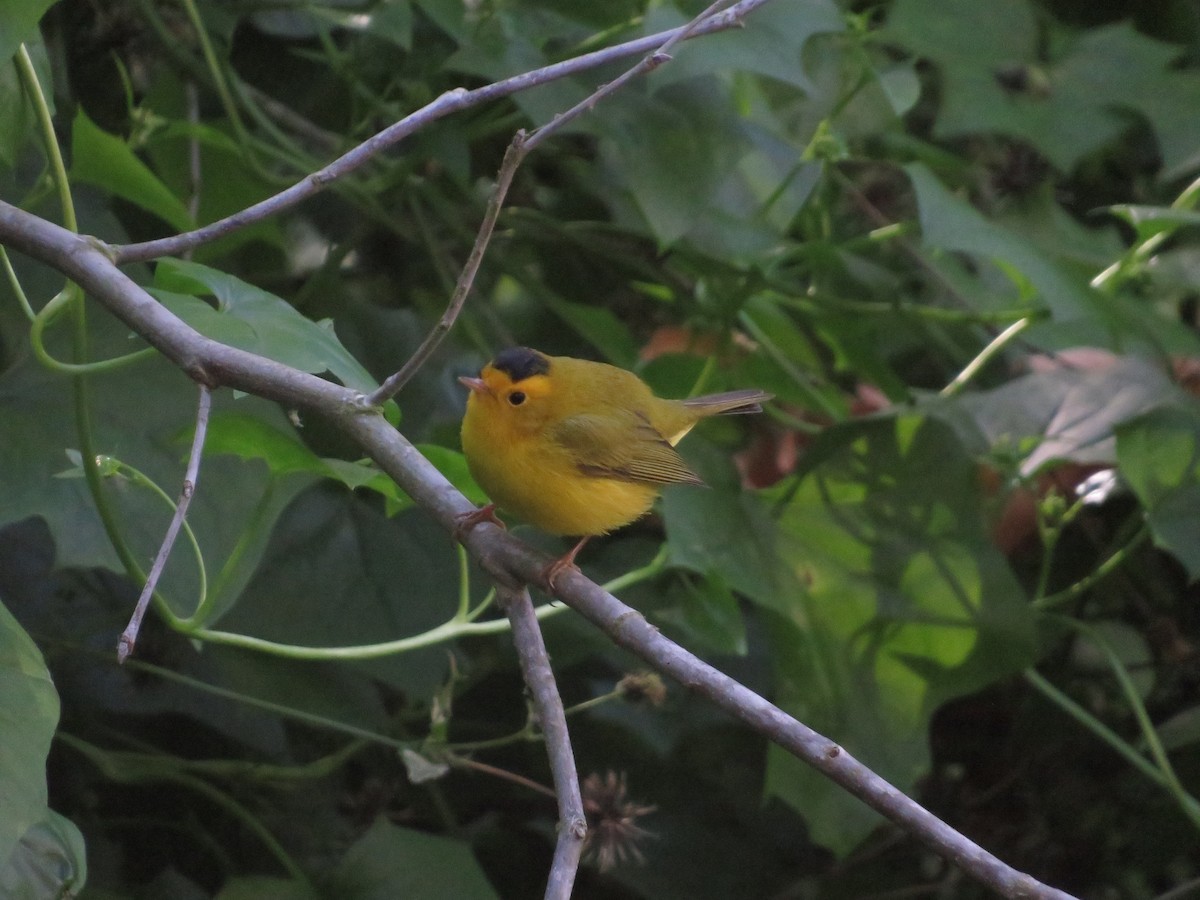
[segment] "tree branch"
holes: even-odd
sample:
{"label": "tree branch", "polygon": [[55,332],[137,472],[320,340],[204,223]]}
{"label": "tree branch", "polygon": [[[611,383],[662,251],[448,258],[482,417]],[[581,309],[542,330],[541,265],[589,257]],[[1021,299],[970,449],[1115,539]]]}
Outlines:
{"label": "tree branch", "polygon": [[513,639],[521,665],[523,676],[532,696],[547,750],[559,811],[556,848],[545,894],[546,900],[569,900],[582,853],[587,826],[575,763],[564,711],[539,625],[528,590],[499,587],[496,594],[511,623]]}
{"label": "tree branch", "polygon": [[199,467],[205,441],[211,405],[211,391],[205,384],[200,384],[195,431],[179,499],[160,548],[149,573],[130,620],[118,642],[118,662],[123,664],[134,649],[142,620],[182,525],[197,484]]}
{"label": "tree branch", "polygon": [[742,0],[726,11],[707,17],[699,26],[693,23],[579,56],[472,90],[460,88],[448,92],[375,135],[326,166],[283,191],[227,217],[190,232],[156,240],[112,247],[113,258],[119,265],[166,256],[181,255],[188,250],[281,212],[316,194],[333,182],[356,170],[380,153],[429,124],[449,114],[477,106],[624,58],[652,51],[683,32],[690,38],[739,26],[746,15],[768,0]]}
{"label": "tree branch", "polygon": [[[195,379],[211,387],[227,386],[327,415],[421,506],[453,534],[459,516],[472,512],[475,507],[356,391],[206,338],[175,317],[115,267],[101,245],[0,201],[0,242],[61,271]],[[557,581],[555,595],[603,630],[618,644],[701,695],[819,771],[984,884],[1006,896],[1068,900],[1068,894],[1046,886],[1008,866],[913,801],[835,744],[661,635],[643,617],[579,573],[567,571]],[[495,526],[481,524],[463,538],[469,552],[499,584],[518,587],[537,580],[550,559]]]}

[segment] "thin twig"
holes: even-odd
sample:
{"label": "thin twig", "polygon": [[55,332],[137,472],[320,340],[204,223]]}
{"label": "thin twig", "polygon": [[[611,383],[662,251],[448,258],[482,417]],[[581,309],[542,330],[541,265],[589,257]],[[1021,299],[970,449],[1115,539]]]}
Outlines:
{"label": "thin twig", "polygon": [[717,0],[685,26],[670,33],[667,39],[639,62],[612,81],[602,85],[585,99],[529,134],[521,129],[515,134],[503,160],[477,236],[448,305],[442,316],[414,353],[403,366],[365,399],[366,405],[377,406],[396,395],[433,353],[451,329],[462,309],[484,257],[516,171],[529,153],[549,137],[636,77],[649,72],[671,59],[668,52],[674,45],[693,35],[698,28],[733,0]]}
{"label": "thin twig", "polygon": [[671,59],[669,52],[676,44],[697,34],[702,25],[715,18],[724,7],[729,6],[732,0],[717,0],[684,26],[667,33],[666,39],[638,63],[610,82],[603,85],[590,95],[565,112],[556,116],[552,121],[535,130],[526,141],[526,152],[530,152],[553,134],[584,113],[590,111],[598,102],[620,89],[632,79],[656,69]]}
{"label": "thin twig", "polygon": [[206,384],[200,384],[195,433],[178,502],[158,553],[154,561],[127,627],[119,638],[117,651],[118,661],[123,664],[133,651],[144,615],[184,520],[196,486],[200,461],[205,441],[211,403],[211,390]]}
{"label": "thin twig", "polygon": [[694,27],[687,25],[579,56],[469,91],[462,88],[451,90],[365,141],[330,164],[277,194],[227,217],[195,230],[163,239],[110,247],[110,253],[119,265],[161,257],[179,255],[188,249],[216,239],[296,205],[340,178],[354,171],[388,148],[444,116],[505,97],[630,56],[646,53],[660,47],[677,33],[687,31],[690,38],[739,26],[746,15],[768,0],[742,0],[734,6]]}
{"label": "thin twig", "polygon": [[514,642],[526,684],[529,688],[545,740],[559,811],[558,837],[545,895],[546,900],[569,900],[581,857],[587,826],[575,763],[564,711],[532,602],[527,588],[511,589],[498,584],[497,596],[511,623]]}
{"label": "thin twig", "polygon": [[516,784],[526,789],[543,795],[552,799],[558,799],[553,789],[526,777],[502,768],[470,758],[455,754],[447,759],[448,764],[455,768],[469,769]]}
{"label": "thin twig", "polygon": [[516,170],[526,155],[525,145],[526,133],[522,130],[517,132],[506,152],[475,241],[448,305],[439,321],[401,368],[365,399],[366,405],[377,406],[394,396],[411,378],[419,368],[433,353],[454,324],[468,296],[485,254]]}

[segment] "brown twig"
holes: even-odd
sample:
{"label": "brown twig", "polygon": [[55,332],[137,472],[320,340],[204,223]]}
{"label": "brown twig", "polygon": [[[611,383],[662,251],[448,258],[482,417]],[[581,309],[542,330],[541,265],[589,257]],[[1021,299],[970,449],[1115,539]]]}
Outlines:
{"label": "brown twig", "polygon": [[528,588],[513,589],[497,585],[497,599],[511,621],[513,638],[525,681],[529,689],[545,740],[559,811],[556,847],[545,893],[546,900],[569,900],[582,853],[587,826],[575,763],[564,711]]}
{"label": "brown twig", "polygon": [[281,192],[229,216],[190,232],[151,241],[110,247],[115,262],[121,264],[183,254],[185,250],[216,239],[296,205],[340,178],[356,170],[383,151],[435,121],[449,114],[477,106],[621,59],[656,50],[682,31],[690,38],[738,26],[746,15],[768,0],[743,0],[718,15],[710,16],[697,26],[688,25],[589,53],[469,91],[461,88],[450,91],[368,139],[327,166]]}
{"label": "brown twig", "polygon": [[505,155],[476,238],[446,310],[422,343],[402,367],[366,398],[365,403],[377,406],[396,395],[433,353],[452,327],[462,309],[484,257],[516,171],[529,153],[549,137],[636,77],[654,70],[671,59],[667,52],[675,45],[687,38],[733,0],[717,0],[685,26],[668,33],[669,37],[638,63],[612,81],[601,86],[585,99],[529,134],[522,129],[516,133]]}
{"label": "brown twig", "polygon": [[454,324],[468,296],[485,254],[514,175],[525,155],[526,134],[523,130],[517,132],[506,152],[475,241],[448,305],[442,316],[417,349],[397,372],[390,376],[364,400],[368,405],[376,406],[395,396],[433,353]]}
{"label": "brown twig", "polygon": [[[194,378],[212,386],[223,385],[329,416],[340,430],[359,445],[417,503],[453,533],[459,518],[476,508],[380,414],[364,410],[357,392],[270,360],[208,339],[177,318],[115,267],[102,245],[0,201],[0,242],[48,265],[75,281],[117,317]],[[1003,896],[1069,900],[1069,896],[1011,868],[920,806],[843,750],[739,683],[711,667],[661,635],[644,618],[580,574],[568,571],[557,580],[555,594],[621,645],[807,763]],[[550,559],[499,528],[482,524],[464,538],[469,551],[499,584],[531,583],[538,579]]]}
{"label": "brown twig", "polygon": [[119,639],[117,653],[119,663],[123,663],[133,652],[144,615],[183,523],[197,483],[199,467],[205,441],[211,404],[211,389],[202,382],[199,386],[199,397],[194,436],[178,503],[129,622]]}
{"label": "brown twig", "polygon": [[[707,22],[713,21],[724,7],[729,6],[732,0],[717,0],[686,24],[670,32],[664,33],[668,37],[638,63],[612,81],[605,84],[570,109],[558,115],[550,122],[535,130],[526,141],[526,152],[530,152],[554,133],[584,113],[592,110],[599,101],[614,93],[630,81],[659,67],[672,59],[668,52],[678,43],[696,35]],[[738,14],[744,15],[747,9]]]}

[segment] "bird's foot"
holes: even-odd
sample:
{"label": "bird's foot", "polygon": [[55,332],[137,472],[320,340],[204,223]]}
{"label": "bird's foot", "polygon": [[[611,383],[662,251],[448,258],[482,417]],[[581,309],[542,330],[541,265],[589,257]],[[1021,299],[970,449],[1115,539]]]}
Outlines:
{"label": "bird's foot", "polygon": [[489,503],[473,511],[457,516],[454,534],[455,540],[462,544],[465,535],[477,525],[483,522],[489,522],[501,528],[506,529],[504,522],[495,514],[496,507],[494,503]]}
{"label": "bird's foot", "polygon": [[590,536],[585,536],[567,553],[544,567],[541,573],[542,584],[550,591],[555,590],[555,581],[564,571],[573,570],[577,572],[580,570],[574,561],[576,556],[587,542]]}

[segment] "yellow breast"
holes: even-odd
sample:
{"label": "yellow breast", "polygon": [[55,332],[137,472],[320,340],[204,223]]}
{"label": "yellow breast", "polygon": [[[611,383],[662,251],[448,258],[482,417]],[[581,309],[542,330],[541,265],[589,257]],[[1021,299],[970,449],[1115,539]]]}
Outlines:
{"label": "yellow breast", "polygon": [[463,447],[472,476],[498,507],[551,534],[578,536],[603,534],[633,521],[648,512],[658,492],[653,486],[585,475],[566,449],[546,439],[541,432],[524,433],[512,427],[510,417],[487,414],[490,398],[471,395],[461,433]]}

